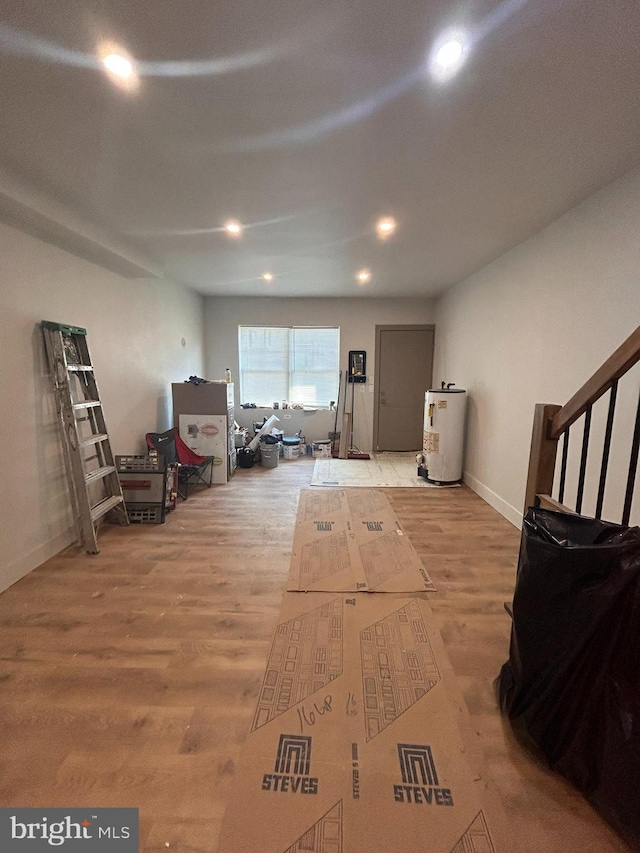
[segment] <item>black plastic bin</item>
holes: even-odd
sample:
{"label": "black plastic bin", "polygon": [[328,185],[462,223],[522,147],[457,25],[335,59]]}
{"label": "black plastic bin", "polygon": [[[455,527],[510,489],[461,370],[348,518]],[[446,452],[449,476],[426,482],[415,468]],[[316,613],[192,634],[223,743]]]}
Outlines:
{"label": "black plastic bin", "polygon": [[255,456],[254,451],[247,447],[237,449],[237,463],[240,468],[250,468],[254,466],[255,460]]}
{"label": "black plastic bin", "polygon": [[583,517],[531,507],[524,520],[514,598],[510,658],[502,668],[497,685],[502,710],[534,741],[550,765],[571,781],[630,843],[640,851],[640,527],[631,528]]}

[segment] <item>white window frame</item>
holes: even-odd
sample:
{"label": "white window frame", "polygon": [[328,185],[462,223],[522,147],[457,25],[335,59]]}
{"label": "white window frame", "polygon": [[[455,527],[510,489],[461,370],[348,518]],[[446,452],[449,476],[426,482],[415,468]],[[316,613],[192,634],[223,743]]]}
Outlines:
{"label": "white window frame", "polygon": [[[245,403],[255,403],[259,406],[271,406],[275,401],[280,405],[285,401],[292,405],[316,409],[329,408],[330,401],[336,401],[339,392],[340,362],[340,327],[327,325],[317,326],[298,326],[243,324],[238,326],[238,351],[240,402]],[[247,363],[247,355],[244,351],[243,338],[251,329],[260,330],[272,330],[276,332],[286,332],[286,344],[280,354],[283,361],[283,366],[265,370],[265,374],[279,374],[281,381],[273,383],[279,385],[280,395],[275,393],[279,388],[256,391],[256,384],[262,389],[262,383],[255,383],[256,366]],[[296,369],[296,358],[301,358],[303,352],[302,341],[297,350],[295,344],[296,332],[315,331],[334,332],[335,368],[320,367],[316,369],[309,367]],[[329,399],[310,399],[309,395],[299,390],[295,392],[295,373],[309,376],[315,373],[326,376],[323,384]],[[254,381],[250,382],[244,375],[254,373]],[[317,396],[318,385],[307,385],[309,391],[312,387]],[[258,396],[260,399],[248,399],[248,395]],[[253,392],[247,390],[247,386],[253,387]]]}

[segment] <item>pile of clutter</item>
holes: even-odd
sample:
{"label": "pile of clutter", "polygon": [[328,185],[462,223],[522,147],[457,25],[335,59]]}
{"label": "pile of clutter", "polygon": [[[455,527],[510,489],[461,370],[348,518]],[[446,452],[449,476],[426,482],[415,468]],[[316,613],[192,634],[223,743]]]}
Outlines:
{"label": "pile of clutter", "polygon": [[331,453],[331,440],[321,441],[308,444],[300,429],[294,436],[285,436],[283,431],[273,425],[280,420],[273,414],[269,419],[265,417],[262,423],[254,422],[253,427],[254,437],[250,439],[246,430],[241,431],[236,437],[237,459],[239,468],[251,468],[259,461],[264,468],[273,468],[277,467],[279,459],[293,460],[305,455],[316,457],[329,457]]}

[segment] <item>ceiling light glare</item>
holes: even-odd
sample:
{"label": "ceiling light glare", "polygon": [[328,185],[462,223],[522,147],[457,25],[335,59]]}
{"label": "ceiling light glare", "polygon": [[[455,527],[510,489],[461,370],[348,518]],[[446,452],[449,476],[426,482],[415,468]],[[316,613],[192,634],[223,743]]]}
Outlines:
{"label": "ceiling light glare", "polygon": [[132,62],[124,56],[113,53],[106,56],[103,60],[103,64],[110,73],[118,77],[125,79],[131,77],[134,72]]}
{"label": "ceiling light glare", "polygon": [[397,225],[396,220],[392,217],[381,217],[376,224],[376,230],[379,238],[384,239],[390,236],[395,232]]}
{"label": "ceiling light glare", "polygon": [[444,44],[439,50],[435,58],[436,65],[444,69],[448,69],[459,64],[461,60],[463,52],[463,46],[458,40],[452,40]]}
{"label": "ceiling light glare", "polygon": [[98,54],[101,62],[110,80],[118,87],[127,91],[132,91],[138,88],[139,84],[139,77],[135,63],[122,48],[112,43],[105,43],[98,48]]}
{"label": "ceiling light glare", "polygon": [[467,37],[462,33],[449,31],[441,35],[436,41],[431,51],[429,62],[429,70],[433,78],[439,82],[445,82],[457,74],[466,61],[469,51],[469,45]]}
{"label": "ceiling light glare", "polygon": [[237,237],[241,236],[242,232],[242,226],[238,221],[234,220],[230,220],[225,223],[224,228],[228,235],[233,237]]}
{"label": "ceiling light glare", "polygon": [[367,269],[361,269],[356,275],[357,280],[362,284],[368,283],[371,279],[371,272]]}
{"label": "ceiling light glare", "polygon": [[270,282],[274,279],[274,275],[270,272],[266,272],[262,275],[262,279],[268,282]]}

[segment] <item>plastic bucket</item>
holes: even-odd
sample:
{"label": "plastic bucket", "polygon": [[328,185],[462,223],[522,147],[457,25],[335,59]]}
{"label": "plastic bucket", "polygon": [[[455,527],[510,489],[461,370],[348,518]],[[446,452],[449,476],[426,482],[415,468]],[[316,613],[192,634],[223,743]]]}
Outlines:
{"label": "plastic bucket", "polygon": [[313,442],[312,447],[312,454],[314,458],[331,458],[331,440],[322,440],[321,441]]}
{"label": "plastic bucket", "polygon": [[297,435],[292,437],[283,437],[283,458],[289,460],[298,458],[301,454],[301,440]]}
{"label": "plastic bucket", "polygon": [[268,444],[262,443],[260,449],[262,467],[267,468],[274,468],[278,466],[279,448],[279,443],[273,444]]}

